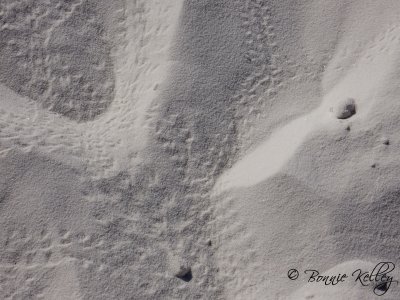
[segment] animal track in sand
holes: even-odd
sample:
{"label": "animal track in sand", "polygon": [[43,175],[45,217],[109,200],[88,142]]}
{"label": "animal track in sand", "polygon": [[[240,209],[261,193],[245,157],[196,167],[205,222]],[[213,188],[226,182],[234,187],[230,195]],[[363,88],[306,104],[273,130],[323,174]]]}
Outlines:
{"label": "animal track in sand", "polygon": [[7,0],[0,3],[0,68],[8,71],[0,73],[0,81],[22,95],[27,96],[37,101],[45,108],[77,121],[85,121],[90,120],[104,112],[113,100],[114,92],[114,82],[113,65],[111,59],[111,45],[105,37],[105,30],[97,14],[94,2],[86,0],[68,1],[11,1]]}
{"label": "animal track in sand", "polygon": [[[294,120],[272,133],[267,140],[263,142],[254,150],[245,156],[219,178],[215,187],[216,195],[231,188],[236,188],[252,186],[274,175],[282,169],[311,132],[327,127],[336,126],[337,122],[355,115],[356,109],[355,99],[357,99],[357,119],[363,118],[368,114],[369,110],[377,100],[374,96],[379,90],[379,84],[383,81],[393,68],[399,42],[388,41],[391,50],[387,53],[383,53],[372,47],[367,49],[359,61],[331,91],[325,95],[319,107],[309,113]],[[335,106],[335,118],[333,119],[330,113]],[[368,59],[371,55],[375,56],[373,60]]]}
{"label": "animal track in sand", "polygon": [[[5,154],[15,146],[26,152],[39,151],[59,158],[88,164],[88,168],[98,176],[113,176],[116,169],[135,167],[139,159],[137,154],[146,141],[144,132],[155,115],[154,111],[147,111],[160,92],[152,90],[155,80],[160,85],[164,79],[168,63],[166,59],[174,28],[169,22],[158,24],[160,19],[177,13],[179,5],[158,6],[155,11],[149,8],[152,4],[142,1],[137,1],[127,4],[121,0],[115,2],[86,0],[62,1],[3,1],[0,5],[0,54],[0,69],[8,69],[0,75],[1,107],[0,122],[2,145],[0,153]],[[157,46],[163,44],[162,52]]]}

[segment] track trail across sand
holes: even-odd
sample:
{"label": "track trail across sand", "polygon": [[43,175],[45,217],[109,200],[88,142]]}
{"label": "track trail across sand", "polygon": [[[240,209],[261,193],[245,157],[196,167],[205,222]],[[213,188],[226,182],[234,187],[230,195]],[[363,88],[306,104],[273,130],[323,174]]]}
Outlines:
{"label": "track trail across sand", "polygon": [[[328,289],[307,283],[304,278],[292,281],[287,278],[288,269],[295,268],[302,270],[312,268],[326,273],[349,270],[356,264],[360,269],[384,260],[399,261],[396,244],[398,229],[398,190],[397,186],[398,164],[392,159],[399,156],[397,149],[388,147],[399,142],[397,135],[398,94],[399,38],[399,5],[392,1],[386,2],[385,8],[378,9],[374,3],[359,2],[336,4],[316,1],[304,12],[301,4],[287,11],[289,1],[280,3],[272,1],[265,11],[268,16],[271,32],[278,32],[271,41],[278,49],[267,48],[274,58],[268,61],[280,62],[282,71],[278,73],[280,83],[273,94],[255,79],[256,92],[240,92],[241,103],[252,103],[253,113],[246,114],[239,124],[238,152],[232,157],[232,166],[226,169],[216,181],[213,191],[216,221],[215,230],[218,245],[217,260],[220,269],[219,278],[224,284],[226,297],[234,299],[357,299],[373,296],[372,287],[344,286],[339,289]],[[281,28],[300,28],[298,35],[303,36],[299,47],[296,38]],[[308,63],[303,51],[314,54],[319,64]],[[400,291],[392,289],[382,298],[397,299]],[[283,9],[292,21],[280,18]],[[259,17],[250,17],[253,23],[262,22]],[[310,13],[312,25],[303,16]],[[314,26],[328,21],[329,26]],[[337,28],[337,32],[331,35],[330,28]],[[344,112],[349,106],[352,113]],[[290,63],[301,57],[295,64]],[[322,7],[326,14],[321,14]]]}
{"label": "track trail across sand", "polygon": [[[183,2],[141,1],[88,1],[56,2],[44,1],[7,1],[0,4],[0,14],[2,42],[7,42],[9,46],[0,47],[3,52],[0,64],[8,73],[1,77],[0,115],[1,163],[4,176],[1,182],[2,201],[1,220],[3,230],[0,236],[2,247],[1,254],[0,294],[2,299],[128,299],[136,297],[143,299],[154,299],[175,285],[169,283],[169,288],[164,285],[164,270],[167,259],[159,260],[156,256],[167,255],[169,245],[161,241],[164,211],[153,212],[149,192],[156,190],[157,174],[142,170],[143,150],[147,146],[148,134],[157,113],[157,98],[170,68],[169,54]],[[12,22],[15,17],[37,22],[37,27],[26,26],[19,19]],[[177,284],[180,280],[174,278],[172,270],[168,275]],[[43,79],[41,93],[36,82]],[[24,60],[18,55],[35,56]],[[165,198],[158,195],[158,202]],[[21,37],[30,36],[30,41]]]}
{"label": "track trail across sand", "polygon": [[219,179],[215,186],[218,192],[234,188],[248,187],[261,182],[278,173],[293,156],[298,148],[306,139],[309,134],[316,130],[320,130],[325,127],[340,126],[340,122],[333,112],[348,98],[356,100],[357,113],[351,120],[367,119],[369,110],[376,104],[376,96],[380,88],[395,70],[399,45],[397,38],[398,30],[391,30],[380,43],[385,51],[375,46],[376,40],[368,46],[366,51],[360,55],[360,59],[355,63],[355,67],[348,72],[341,81],[334,86],[323,98],[319,107],[309,113],[294,120],[276,130],[262,143],[254,150],[241,159]]}
{"label": "track trail across sand", "polygon": [[[122,1],[112,5],[107,2],[82,1],[74,4],[93,13],[94,23],[99,20],[105,28],[94,27],[107,36],[113,68],[111,78],[113,95],[103,110],[97,110],[96,103],[70,102],[67,112],[62,97],[33,97],[34,86],[24,86],[22,92],[5,80],[1,86],[2,93],[0,127],[2,154],[0,162],[6,175],[1,183],[2,195],[1,225],[9,230],[1,232],[0,241],[3,246],[0,256],[5,262],[0,287],[6,299],[48,299],[73,296],[77,299],[212,299],[221,297],[223,288],[216,283],[217,268],[213,256],[215,249],[212,239],[212,209],[210,193],[215,177],[226,164],[234,146],[234,107],[228,108],[236,82],[241,80],[240,61],[244,59],[236,37],[241,35],[236,7],[229,4],[213,4],[208,1],[169,2],[159,1]],[[60,40],[59,48],[51,50],[40,44],[43,54],[68,53],[90,63],[90,51],[99,46],[89,38],[86,45],[83,41],[71,49]],[[92,87],[101,83],[93,75],[105,65],[86,66],[78,61],[77,72],[93,86],[87,86],[89,94],[96,94]],[[57,22],[61,37],[68,38],[71,29],[62,22],[76,10],[71,10],[66,17]],[[54,85],[69,90],[71,80],[55,73]],[[232,53],[214,53],[214,45],[222,45]],[[79,37],[73,36],[72,40],[88,36],[75,28]],[[12,12],[20,7],[11,5],[4,8]],[[51,99],[58,100],[57,105],[45,105]],[[182,270],[190,270],[191,278],[181,274]],[[49,6],[47,15],[60,6]],[[17,72],[13,76],[19,80],[22,75]],[[61,290],[60,282],[65,282],[66,288]],[[80,112],[80,104],[87,106]],[[217,63],[219,71],[213,72]]]}
{"label": "track trail across sand", "polygon": [[[347,272],[356,266],[368,268],[380,259],[399,260],[398,239],[400,235],[399,170],[398,98],[400,5],[398,1],[268,0],[99,0],[0,0],[0,234],[0,299],[152,299],[364,299],[372,290],[348,285],[345,291],[320,289],[301,280],[288,282],[287,269],[318,267],[323,272]],[[399,290],[393,288],[385,299],[400,299]]]}
{"label": "track trail across sand", "polygon": [[[161,20],[174,17],[177,23],[180,4],[167,4],[157,7],[154,2],[145,4],[140,1],[133,1],[126,4],[120,1],[111,8],[105,3],[99,3],[97,10],[109,16],[93,15],[94,21],[107,23],[107,17],[112,25],[108,33],[112,38],[107,37],[114,45],[112,49],[97,60],[102,61],[113,58],[114,69],[109,70],[112,74],[113,94],[97,93],[110,101],[106,110],[100,113],[95,110],[102,105],[93,99],[94,108],[84,107],[86,112],[93,112],[95,119],[90,116],[73,116],[60,110],[50,108],[50,111],[43,109],[43,105],[13,92],[13,86],[7,82],[1,87],[4,100],[2,106],[3,116],[1,120],[3,143],[17,144],[27,151],[35,149],[58,156],[62,159],[83,159],[89,166],[93,165],[93,171],[101,176],[108,172],[115,174],[125,167],[129,169],[135,165],[135,157],[127,157],[128,153],[132,156],[146,145],[146,129],[152,116],[149,108],[158,94],[157,88],[161,85],[169,66],[168,57],[168,49],[174,33],[174,23],[161,24]],[[54,30],[80,7],[88,7],[97,6],[87,1],[75,2],[63,18],[47,31],[41,33],[44,38],[51,35]],[[17,3],[8,5],[4,4],[5,13],[17,13],[12,10],[23,9]],[[59,49],[45,49],[41,49],[47,56],[63,54]],[[78,112],[82,103],[78,99],[76,104],[70,103],[72,112]],[[69,73],[66,75],[54,74],[54,80],[70,80],[63,77],[73,76]],[[101,85],[98,79],[90,78],[93,84]],[[65,25],[60,31],[68,35],[68,29]],[[79,55],[72,44],[71,50],[75,56]],[[80,66],[81,72],[88,72],[85,66]],[[51,16],[53,7],[49,7],[47,14]],[[74,87],[69,85],[65,88],[73,91]],[[66,60],[66,68],[72,68]],[[38,9],[45,9],[38,3]],[[24,34],[25,27],[19,28]],[[37,70],[36,66],[27,66]],[[34,17],[27,14],[27,18]],[[69,63],[76,63],[72,59]],[[74,95],[67,96],[74,99]],[[93,74],[99,71],[93,70]]]}

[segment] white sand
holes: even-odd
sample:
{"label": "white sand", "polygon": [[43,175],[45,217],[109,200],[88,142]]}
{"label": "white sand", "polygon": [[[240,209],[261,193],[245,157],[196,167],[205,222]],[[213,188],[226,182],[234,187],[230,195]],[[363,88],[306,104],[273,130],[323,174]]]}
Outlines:
{"label": "white sand", "polygon": [[[346,1],[326,0],[298,1],[288,0],[173,0],[99,0],[48,1],[44,0],[0,0],[0,178],[0,299],[344,299],[400,299],[400,287],[393,283],[382,297],[374,293],[379,281],[364,287],[353,278],[333,287],[309,281],[303,270],[314,269],[327,276],[339,273],[350,275],[356,269],[370,270],[381,261],[399,263],[399,142],[398,123],[400,107],[399,94],[400,2],[363,0]],[[299,269],[299,278],[291,281],[286,274],[293,268]],[[394,280],[400,280],[399,266],[392,273]]]}

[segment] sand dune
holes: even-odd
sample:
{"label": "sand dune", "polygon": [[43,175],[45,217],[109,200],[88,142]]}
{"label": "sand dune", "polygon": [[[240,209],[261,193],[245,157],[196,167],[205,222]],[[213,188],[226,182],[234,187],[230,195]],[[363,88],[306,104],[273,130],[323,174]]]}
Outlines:
{"label": "sand dune", "polygon": [[[398,76],[400,36],[400,3],[394,0],[376,1],[210,0],[26,1],[3,0],[0,4],[0,197],[0,299],[377,299],[400,299],[398,268],[389,271],[390,277],[370,277],[365,285],[353,275],[358,271],[374,273],[376,266],[394,267],[399,259],[399,191]],[[345,273],[347,279],[329,287],[324,280],[336,280]],[[308,270],[313,270],[322,278],[313,280]],[[296,268],[298,277],[290,277]]]}

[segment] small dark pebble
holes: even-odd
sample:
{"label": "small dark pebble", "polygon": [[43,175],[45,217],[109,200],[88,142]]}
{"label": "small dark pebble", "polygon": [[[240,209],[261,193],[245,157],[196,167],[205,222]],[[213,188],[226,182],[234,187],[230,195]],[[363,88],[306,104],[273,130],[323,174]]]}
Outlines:
{"label": "small dark pebble", "polygon": [[192,272],[190,267],[185,268],[183,267],[182,266],[180,270],[175,276],[178,278],[186,282],[188,282],[192,280],[193,276],[192,277]]}

